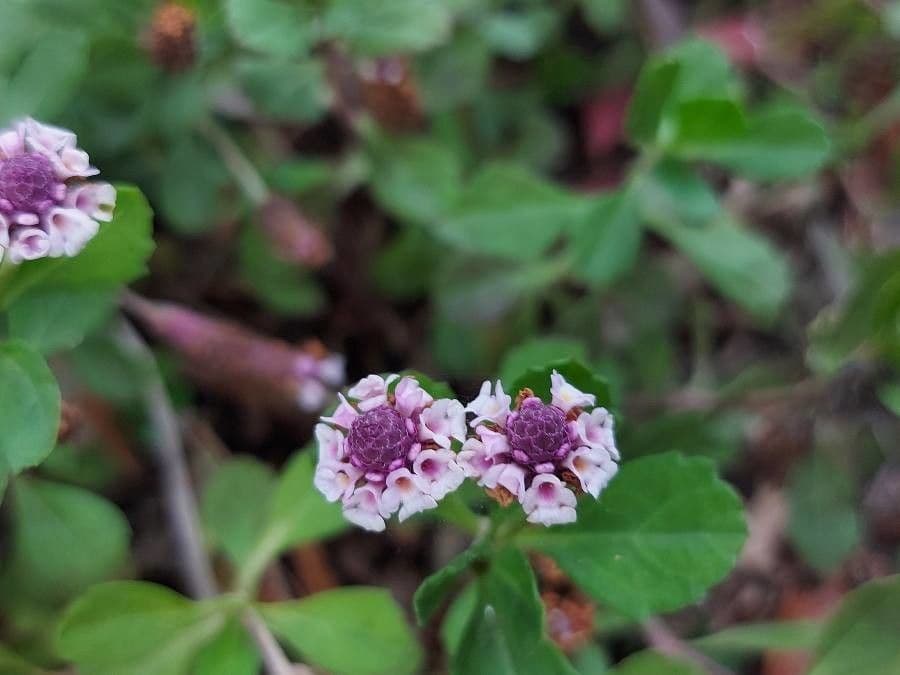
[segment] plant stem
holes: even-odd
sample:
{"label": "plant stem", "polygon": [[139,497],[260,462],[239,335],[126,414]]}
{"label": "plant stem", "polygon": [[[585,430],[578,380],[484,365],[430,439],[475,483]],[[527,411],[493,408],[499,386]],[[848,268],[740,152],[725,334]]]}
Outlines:
{"label": "plant stem", "polygon": [[6,290],[18,266],[11,263],[7,255],[2,255],[6,252],[0,249],[0,308],[5,307],[6,303],[5,298]]}
{"label": "plant stem", "polygon": [[313,671],[306,666],[291,663],[286,656],[275,638],[257,612],[249,607],[243,614],[243,624],[255,642],[265,665],[266,671],[272,675],[312,675]]}
{"label": "plant stem", "polygon": [[266,202],[270,196],[270,191],[266,183],[257,169],[227,132],[212,119],[209,119],[198,128],[215,148],[224,163],[246,196],[254,205],[259,206]]}
{"label": "plant stem", "polygon": [[[218,591],[210,561],[204,546],[196,499],[191,483],[177,417],[159,372],[155,357],[147,344],[131,324],[122,318],[118,334],[119,342],[146,366],[145,383],[143,390],[144,403],[154,431],[154,446],[163,481],[164,497],[183,565],[183,573],[191,595],[200,599],[215,597]],[[308,667],[291,663],[270,631],[254,609],[248,607],[243,614],[244,624],[257,645],[269,675],[303,675],[313,673]]]}
{"label": "plant stem", "polygon": [[685,642],[668,627],[662,619],[652,618],[645,621],[643,625],[643,632],[647,642],[661,653],[671,656],[681,658],[694,664],[711,675],[735,675],[730,669],[726,668]]}
{"label": "plant stem", "polygon": [[217,591],[211,564],[204,548],[196,504],[185,459],[177,418],[159,373],[155,359],[150,349],[130,323],[123,319],[119,328],[119,342],[146,366],[146,379],[142,394],[145,407],[154,432],[153,446],[162,477],[165,502],[181,556],[184,576],[190,593],[193,597],[204,599],[216,595]]}

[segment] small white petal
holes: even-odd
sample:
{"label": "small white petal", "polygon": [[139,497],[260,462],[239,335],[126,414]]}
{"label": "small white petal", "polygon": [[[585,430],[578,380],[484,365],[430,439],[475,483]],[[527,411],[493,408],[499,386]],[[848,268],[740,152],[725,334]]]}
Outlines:
{"label": "small white petal", "polygon": [[456,454],[449,450],[432,450],[428,449],[419,453],[414,462],[413,467],[413,472],[427,482],[426,490],[434,499],[439,500],[458,488],[464,480],[465,476],[463,469],[456,463]]}
{"label": "small white petal", "polygon": [[365,529],[379,532],[385,529],[382,504],[382,496],[378,488],[371,485],[364,485],[357,488],[344,502],[343,514],[347,520]]}
{"label": "small white petal", "polygon": [[469,424],[474,428],[486,421],[490,421],[502,426],[510,411],[511,397],[504,392],[501,381],[496,380],[494,394],[491,394],[491,384],[488,380],[483,383],[478,396],[466,406],[466,411],[477,415]]}
{"label": "small white petal", "polygon": [[577,516],[575,506],[577,501],[573,492],[553,474],[542,474],[534,477],[531,485],[525,493],[521,501],[529,522],[542,524],[546,526],[574,522]]}
{"label": "small white petal", "polygon": [[425,407],[433,401],[433,397],[424,390],[414,378],[406,376],[400,379],[394,391],[396,409],[405,417],[411,417],[413,413]]}
{"label": "small white petal", "polygon": [[552,404],[566,412],[575,407],[579,407],[594,406],[596,398],[593,394],[588,394],[579,390],[567,382],[555,369],[551,375],[551,388]]}
{"label": "small white petal", "polygon": [[18,264],[27,260],[32,260],[44,257],[50,254],[51,246],[50,235],[38,228],[19,228],[13,232],[9,242],[8,255],[11,263]]}
{"label": "small white petal", "polygon": [[451,447],[451,438],[462,442],[465,438],[465,410],[460,402],[452,399],[438,399],[423,410],[420,416],[420,437],[423,441],[432,440],[442,447],[447,448]]}

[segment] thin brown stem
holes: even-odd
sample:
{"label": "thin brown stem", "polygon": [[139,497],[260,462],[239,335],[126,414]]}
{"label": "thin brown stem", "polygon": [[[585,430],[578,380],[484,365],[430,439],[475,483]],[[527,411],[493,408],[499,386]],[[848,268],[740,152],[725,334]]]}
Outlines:
{"label": "thin brown stem", "polygon": [[[204,547],[196,499],[191,483],[177,416],[169,398],[151,350],[141,336],[129,322],[123,319],[120,323],[118,337],[121,344],[145,365],[144,403],[154,432],[153,446],[162,477],[165,502],[180,554],[185,581],[192,596],[201,599],[213,597],[218,591],[210,560]],[[264,622],[252,608],[247,608],[243,614],[244,625],[256,643],[268,672],[272,675],[311,675],[312,671],[305,666],[292,664]]]}
{"label": "thin brown stem", "polygon": [[707,656],[683,640],[668,627],[662,619],[652,618],[645,621],[643,625],[643,633],[648,643],[655,649],[661,653],[693,663],[710,675],[735,675],[735,673]]}
{"label": "thin brown stem", "polygon": [[119,342],[145,365],[145,382],[142,394],[145,407],[153,429],[153,449],[161,473],[165,504],[175,537],[184,576],[190,595],[200,599],[213,597],[217,592],[213,571],[204,547],[198,512],[187,466],[177,418],[156,365],[155,358],[146,343],[130,323],[122,319],[119,329]]}

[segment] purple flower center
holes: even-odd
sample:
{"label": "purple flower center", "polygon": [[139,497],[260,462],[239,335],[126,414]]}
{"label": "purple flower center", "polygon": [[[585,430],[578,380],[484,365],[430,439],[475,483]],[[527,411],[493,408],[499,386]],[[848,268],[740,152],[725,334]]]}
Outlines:
{"label": "purple flower center", "polygon": [[53,166],[47,158],[38,154],[25,154],[10,158],[0,164],[0,209],[9,212],[15,211],[39,214],[57,202],[60,183],[57,179]]}
{"label": "purple flower center", "polygon": [[536,398],[530,398],[525,400],[519,410],[511,415],[507,422],[507,436],[512,453],[516,460],[524,464],[541,464],[558,460],[564,457],[570,447],[565,415],[562,410],[554,406],[545,404]]}
{"label": "purple flower center", "polygon": [[383,406],[362,414],[355,419],[351,425],[347,439],[347,445],[350,461],[353,465],[367,472],[388,472],[402,465],[405,460],[415,440],[406,425],[404,418],[393,407]]}

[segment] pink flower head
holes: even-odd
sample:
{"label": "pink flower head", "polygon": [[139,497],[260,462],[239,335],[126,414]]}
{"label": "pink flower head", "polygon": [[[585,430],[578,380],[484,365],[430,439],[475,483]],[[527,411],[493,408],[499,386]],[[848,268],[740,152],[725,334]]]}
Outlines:
{"label": "pink flower head", "polygon": [[319,456],[314,483],[329,501],[341,500],[346,518],[364,529],[382,531],[386,521],[396,512],[401,522],[415,513],[436,507],[438,501],[459,487],[465,478],[464,470],[451,446],[453,439],[462,442],[465,438],[465,411],[460,402],[450,399],[434,400],[413,377],[369,375],[349,389],[347,397],[339,395],[340,402],[333,416],[322,418],[316,430]]}
{"label": "pink flower head", "polygon": [[53,257],[77,255],[100,228],[98,222],[111,220],[116,198],[115,189],[110,184],[84,180],[99,173],[90,164],[87,153],[77,147],[74,133],[27,118],[0,132],[0,243],[14,264],[47,256]]}
{"label": "pink flower head", "polygon": [[546,526],[575,521],[576,493],[584,492],[596,498],[615,474],[619,457],[613,434],[613,418],[605,408],[583,409],[594,405],[595,397],[576,388],[555,370],[551,376],[551,402],[543,401],[526,390],[519,394],[515,411],[510,409],[511,398],[505,394],[498,380],[491,395],[491,382],[485,382],[478,397],[466,408],[477,416],[469,423],[475,429],[475,437],[466,441],[457,459],[464,473],[495,494],[499,491],[503,500],[518,500],[530,521]]}

